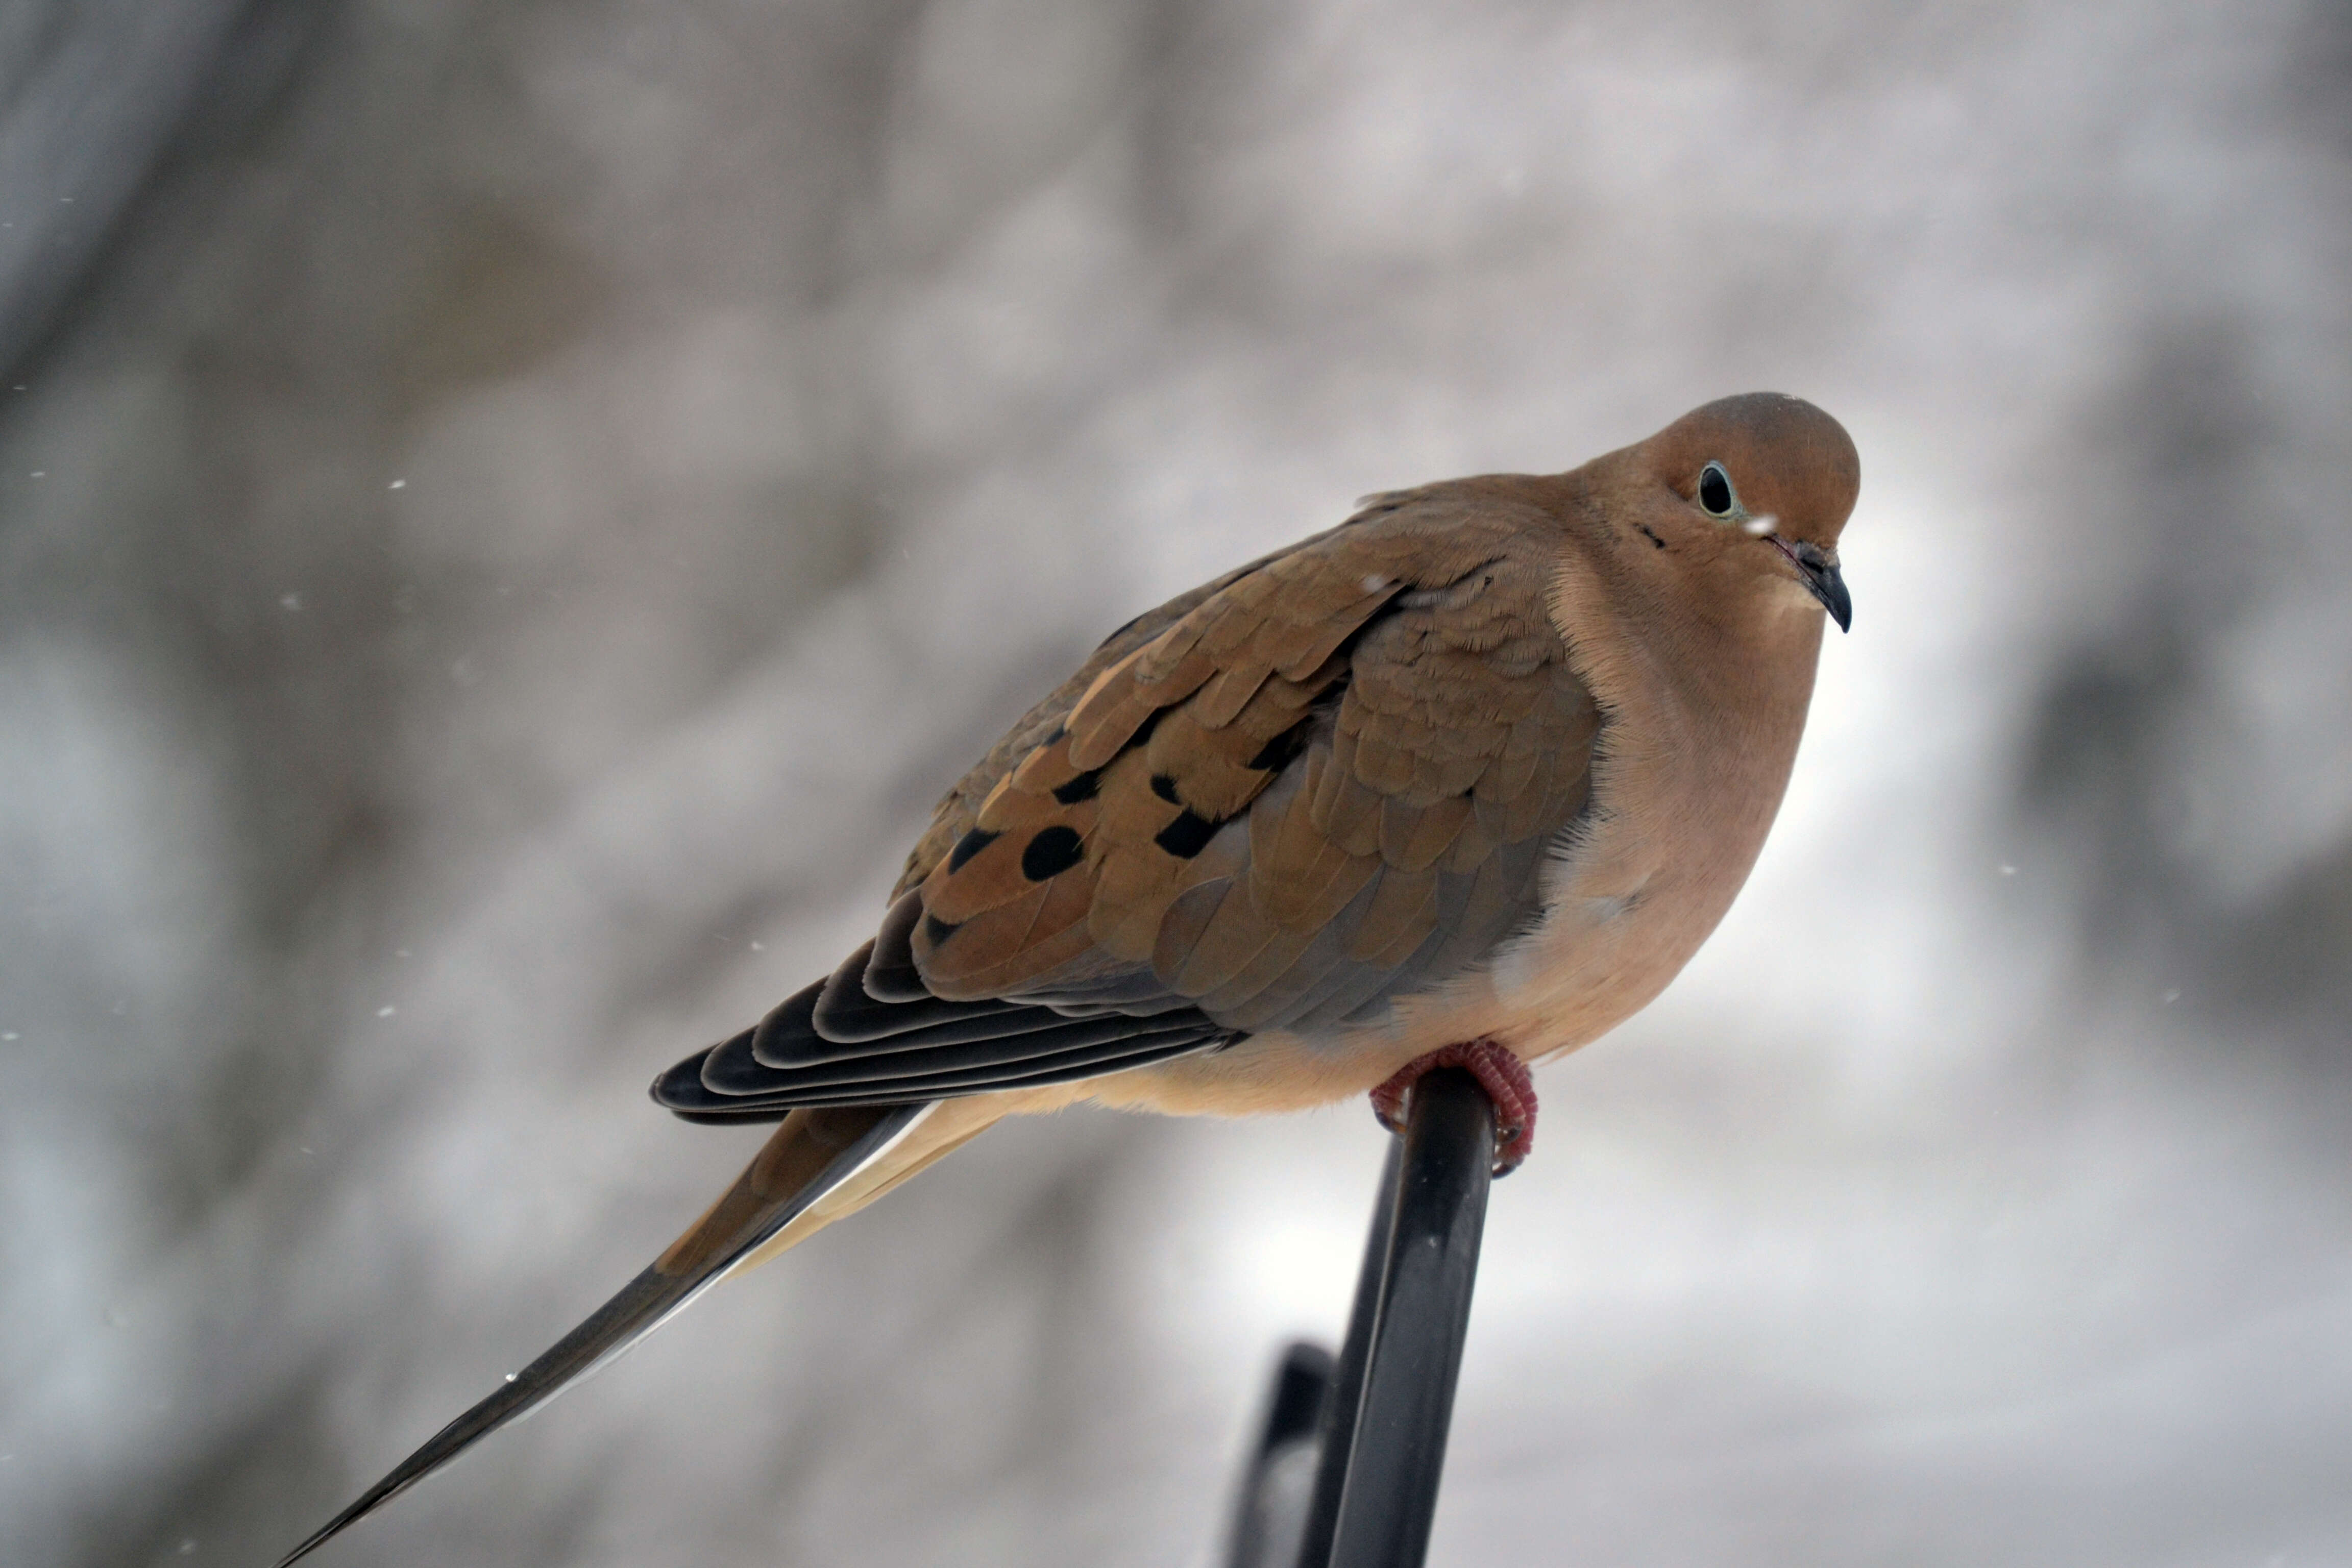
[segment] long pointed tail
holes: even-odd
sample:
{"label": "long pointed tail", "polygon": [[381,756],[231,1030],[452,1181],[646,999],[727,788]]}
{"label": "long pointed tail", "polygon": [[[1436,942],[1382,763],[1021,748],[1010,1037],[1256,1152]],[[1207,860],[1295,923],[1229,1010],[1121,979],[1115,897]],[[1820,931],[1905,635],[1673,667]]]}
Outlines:
{"label": "long pointed tail", "polygon": [[[526,1415],[637,1343],[725,1277],[751,1261],[820,1202],[864,1174],[866,1200],[919,1167],[891,1172],[887,1182],[875,1183],[877,1165],[898,1152],[936,1104],[843,1108],[795,1110],[716,1206],[656,1261],[598,1310],[488,1397],[457,1418],[278,1563],[287,1568],[504,1425]],[[926,1151],[919,1165],[946,1150]]]}

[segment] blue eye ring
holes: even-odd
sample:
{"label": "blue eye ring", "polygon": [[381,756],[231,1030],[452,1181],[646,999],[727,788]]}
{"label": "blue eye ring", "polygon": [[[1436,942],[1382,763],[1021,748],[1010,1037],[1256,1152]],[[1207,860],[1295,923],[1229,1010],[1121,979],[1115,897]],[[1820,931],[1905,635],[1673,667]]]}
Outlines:
{"label": "blue eye ring", "polygon": [[1732,515],[1737,506],[1736,495],[1727,472],[1720,462],[1709,461],[1702,469],[1696,490],[1698,505],[1712,517],[1727,518]]}

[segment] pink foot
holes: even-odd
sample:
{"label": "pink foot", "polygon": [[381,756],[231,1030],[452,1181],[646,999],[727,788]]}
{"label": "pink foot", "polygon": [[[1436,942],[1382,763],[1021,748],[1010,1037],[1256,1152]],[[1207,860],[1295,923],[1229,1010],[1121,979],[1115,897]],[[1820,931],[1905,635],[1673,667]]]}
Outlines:
{"label": "pink foot", "polygon": [[1376,1118],[1392,1131],[1402,1132],[1407,1098],[1412,1086],[1424,1073],[1443,1068],[1460,1068],[1471,1072],[1495,1106],[1497,1125],[1494,1175],[1504,1176],[1522,1163],[1531,1150],[1538,1112],[1538,1098],[1528,1067],[1516,1053],[1490,1039],[1481,1038],[1439,1048],[1412,1061],[1370,1094]]}

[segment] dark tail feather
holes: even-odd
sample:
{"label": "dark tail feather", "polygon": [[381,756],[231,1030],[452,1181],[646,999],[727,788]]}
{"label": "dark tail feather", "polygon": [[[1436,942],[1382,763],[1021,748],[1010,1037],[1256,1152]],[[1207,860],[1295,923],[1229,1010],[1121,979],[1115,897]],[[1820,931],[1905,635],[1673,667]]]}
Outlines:
{"label": "dark tail feather", "polygon": [[821,1198],[900,1142],[931,1108],[923,1105],[844,1107],[796,1112],[713,1210],[607,1303],[498,1390],[445,1427],[400,1465],[278,1562],[277,1568],[287,1568],[501,1426],[531,1413],[590,1373],[605,1366],[691,1303]]}

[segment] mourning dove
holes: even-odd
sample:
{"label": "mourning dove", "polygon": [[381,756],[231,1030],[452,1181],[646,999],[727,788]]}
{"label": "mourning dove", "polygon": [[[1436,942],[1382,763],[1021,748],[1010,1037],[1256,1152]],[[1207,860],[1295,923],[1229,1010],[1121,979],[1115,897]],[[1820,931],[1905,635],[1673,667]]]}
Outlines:
{"label": "mourning dove", "polygon": [[1836,546],[1859,486],[1856,450],[1836,421],[1801,399],[1759,393],[1708,403],[1645,440],[1560,475],[1474,477],[1370,497],[1349,521],[1181,595],[1120,627],[950,791],[909,857],[875,937],[758,1024],[660,1075],[653,1097],[688,1121],[781,1123],[733,1188],[611,1303],[444,1431],[282,1561],[289,1564],[488,1434],[631,1345],[719,1279],[771,1257],[907,1179],[1004,1116],[1087,1101],[1181,1114],[1290,1112],[1366,1093],[1392,1122],[1414,1078],[1439,1064],[1468,1067],[1497,1103],[1502,1168],[1526,1157],[1536,1113],[1527,1065],[1585,1045],[1657,996],[1723,917],[1758,856],[1789,779],[1811,693],[1824,616],[1851,624]]}

